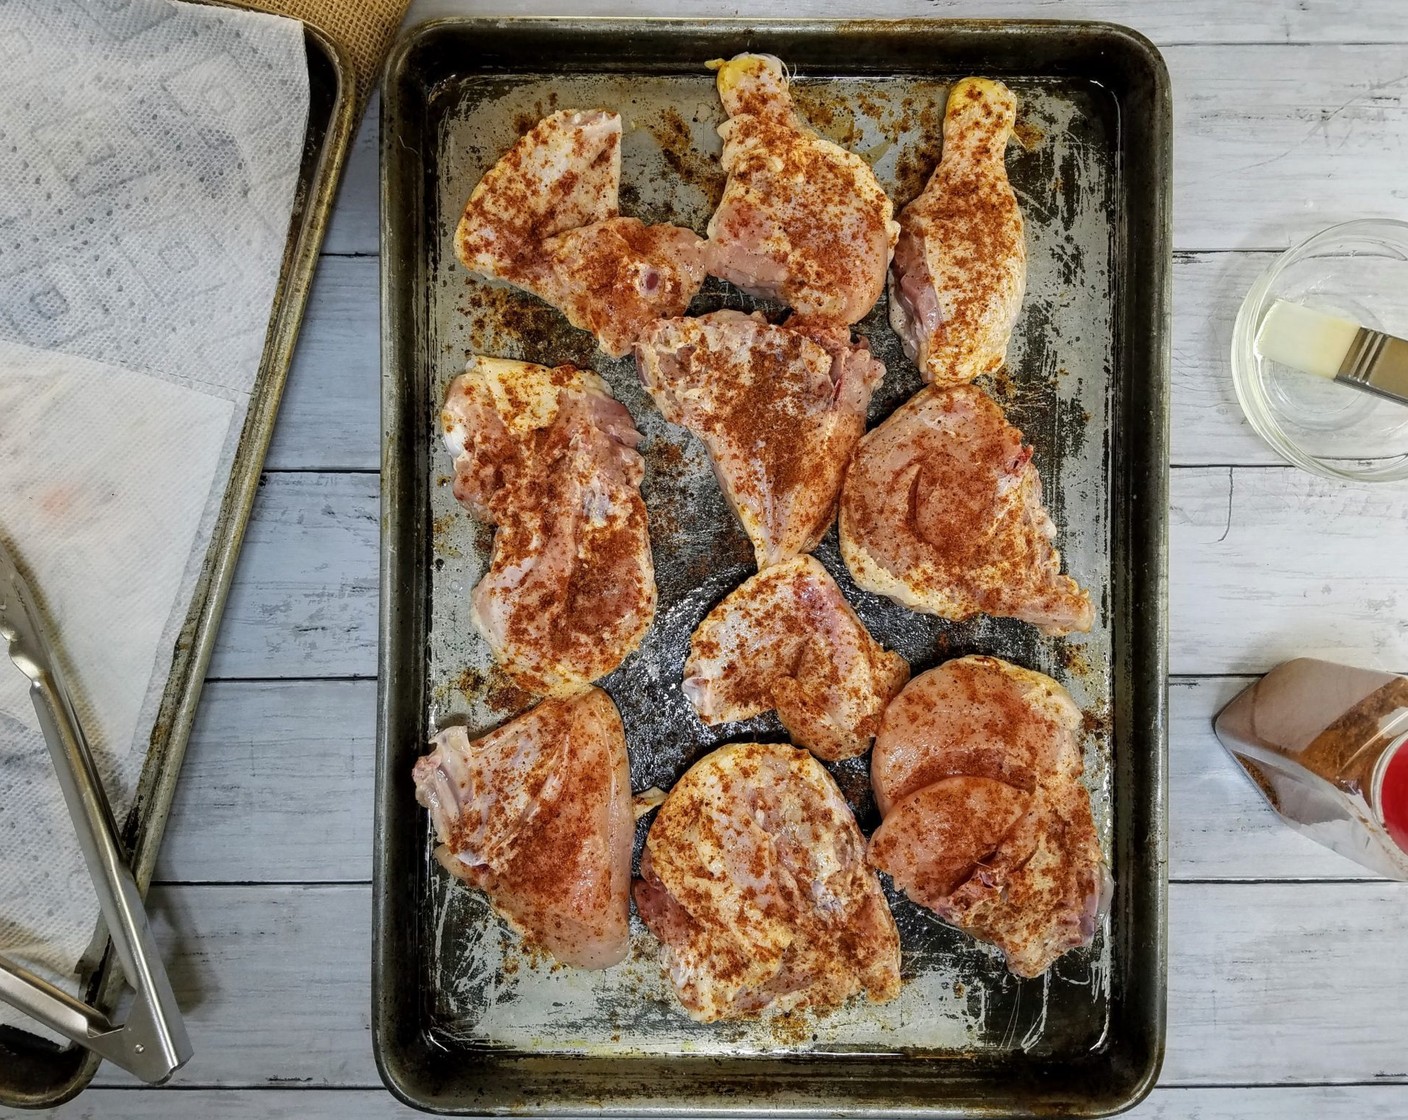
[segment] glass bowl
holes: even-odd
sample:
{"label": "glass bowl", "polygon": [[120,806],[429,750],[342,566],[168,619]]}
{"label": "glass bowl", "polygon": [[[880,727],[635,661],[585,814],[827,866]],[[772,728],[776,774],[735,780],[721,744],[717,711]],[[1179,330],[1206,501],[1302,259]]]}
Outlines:
{"label": "glass bowl", "polygon": [[1332,226],[1284,252],[1251,288],[1240,309],[1233,332],[1231,358],[1235,391],[1245,415],[1258,434],[1289,463],[1326,477],[1358,481],[1389,481],[1408,478],[1408,406],[1311,375],[1263,358],[1256,350],[1255,339],[1263,318],[1276,299],[1288,300],[1402,337],[1408,337],[1408,222],[1367,218]]}

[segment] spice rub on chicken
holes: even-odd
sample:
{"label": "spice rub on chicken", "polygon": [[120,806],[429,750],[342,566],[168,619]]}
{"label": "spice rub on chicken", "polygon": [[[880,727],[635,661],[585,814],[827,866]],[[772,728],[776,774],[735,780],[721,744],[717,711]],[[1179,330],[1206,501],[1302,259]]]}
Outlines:
{"label": "spice rub on chicken", "polygon": [[618,113],[563,110],[538,122],[485,175],[471,194],[455,234],[456,256],[469,271],[520,286],[561,310],[573,325],[592,332],[605,353],[620,358],[654,319],[683,313],[705,277],[704,240],[691,230],[669,225],[652,226],[618,214],[622,124]]}
{"label": "spice rub on chicken", "polygon": [[630,870],[634,823],[626,745],[620,717],[606,693],[593,689],[570,701],[548,700],[482,738],[471,741],[463,726],[445,729],[432,740],[432,751],[413,768],[417,800],[430,811],[437,840],[436,858],[452,874],[487,893],[496,910],[528,941],[569,965],[598,970],[620,962],[628,952]]}
{"label": "spice rub on chicken", "polygon": [[758,297],[781,299],[807,320],[848,326],[864,317],[880,296],[898,233],[890,200],[865,160],[814,133],[796,115],[782,63],[770,55],[742,54],[727,62],[717,61],[717,89],[729,119],[718,128],[723,141],[722,167],[729,174],[722,198],[708,226],[709,272]]}
{"label": "spice rub on chicken", "polygon": [[760,569],[813,549],[830,526],[847,461],[862,435],[870,397],[884,375],[884,365],[870,355],[865,343],[851,344],[848,331],[813,336],[768,324],[761,314],[721,311],[700,317],[661,320],[637,343],[636,356],[640,378],[667,420],[687,427],[704,441],[720,484],[751,540]]}
{"label": "spice rub on chicken", "polygon": [[1060,555],[1051,542],[1056,529],[1043,505],[1041,482],[1019,430],[1008,424],[1000,408],[976,386],[921,390],[861,441],[846,475],[840,505],[841,554],[858,585],[919,611],[959,620],[978,613],[1024,619],[1050,635],[1090,630],[1094,616],[1088,594],[1060,570]]}
{"label": "spice rub on chicken", "polygon": [[683,691],[707,725],[741,720],[775,709],[793,741],[826,761],[855,757],[868,750],[887,704],[909,678],[908,664],[900,655],[885,650],[866,630],[825,568],[809,555],[766,568],[740,586],[713,609],[694,632],[684,670]]}
{"label": "spice rub on chicken", "polygon": [[743,743],[727,745],[705,756],[686,772],[663,802],[648,834],[633,895],[643,921],[663,945],[663,957],[681,1003],[692,1018],[705,1022],[806,1009],[819,1014],[833,1010],[861,991],[874,1003],[893,999],[900,993],[899,935],[875,875],[865,863],[865,843],[848,806],[832,778],[810,754],[784,744]]}
{"label": "spice rub on chicken", "polygon": [[554,368],[476,356],[449,388],[440,418],[445,444],[455,461],[454,496],[473,513],[497,526],[489,568],[471,594],[472,619],[503,667],[519,686],[540,695],[572,695],[612,670],[638,645],[654,619],[656,592],[645,505],[639,492],[645,466],[636,448],[641,438],[628,413],[596,374],[567,365]]}
{"label": "spice rub on chicken", "polygon": [[1010,971],[1025,978],[1041,974],[1065,951],[1090,943],[1109,897],[1110,881],[1092,819],[1089,795],[1080,781],[1083,766],[1077,737],[1082,717],[1068,693],[1053,679],[992,657],[970,656],[946,663],[912,680],[885,712],[871,762],[872,785],[884,820],[869,842],[869,863],[890,875],[896,887],[958,928],[1003,950]]}
{"label": "spice rub on chicken", "polygon": [[925,381],[941,385],[963,384],[1000,368],[1021,306],[1026,279],[1026,247],[1023,217],[1005,171],[1005,150],[1016,119],[1016,100],[1001,82],[971,78],[958,82],[950,91],[944,118],[942,157],[923,192],[902,210],[890,286],[890,320],[909,357],[916,362]]}

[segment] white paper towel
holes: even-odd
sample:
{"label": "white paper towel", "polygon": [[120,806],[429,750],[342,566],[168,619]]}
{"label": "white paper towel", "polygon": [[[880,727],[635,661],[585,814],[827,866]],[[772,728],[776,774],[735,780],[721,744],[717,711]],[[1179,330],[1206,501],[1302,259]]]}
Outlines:
{"label": "white paper towel", "polygon": [[[308,90],[303,31],[295,22],[251,13],[155,0],[10,0],[0,6],[0,535],[27,572],[53,623],[77,709],[119,820],[130,806],[173,650],[206,551],[255,379],[289,227],[307,120]],[[70,988],[95,928],[97,905],[20,673],[0,662],[0,950]],[[0,1005],[0,1024],[33,1025]]]}

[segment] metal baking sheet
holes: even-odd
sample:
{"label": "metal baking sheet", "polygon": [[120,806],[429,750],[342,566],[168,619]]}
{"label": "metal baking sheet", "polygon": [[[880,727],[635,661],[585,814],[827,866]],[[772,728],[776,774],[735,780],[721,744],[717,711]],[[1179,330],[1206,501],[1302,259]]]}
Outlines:
{"label": "metal baking sheet", "polygon": [[[1162,1045],[1162,763],[1168,99],[1159,57],[1132,33],[1099,25],[914,22],[749,24],[660,21],[465,20],[422,28],[393,53],[383,105],[384,523],[382,707],[374,999],[378,1058],[389,1085],[412,1104],[447,1110],[793,1111],[1110,1111],[1151,1085]],[[794,70],[798,109],[820,132],[866,157],[899,207],[918,192],[937,158],[946,87],[967,73],[1001,76],[1016,92],[1021,112],[1007,167],[1028,221],[1029,290],[1005,371],[987,386],[1033,445],[1067,566],[1098,604],[1093,633],[1054,640],[1015,620],[937,621],[856,589],[837,555],[834,528],[817,553],[875,635],[921,670],[972,651],[995,654],[1056,676],[1085,711],[1086,783],[1118,887],[1113,910],[1090,948],[1069,954],[1035,981],[1010,976],[998,955],[891,892],[902,941],[903,994],[889,1005],[857,1002],[830,1016],[701,1025],[684,1016],[658,963],[658,945],[636,918],[627,962],[603,973],[564,969],[523,950],[479,896],[451,880],[430,857],[434,837],[409,785],[410,766],[432,732],[450,721],[484,732],[533,703],[498,670],[468,619],[468,593],[487,565],[492,533],[458,508],[434,423],[445,389],[471,352],[595,368],[641,428],[660,606],[642,648],[602,682],[623,713],[635,788],[669,787],[695,759],[725,741],[786,738],[774,716],[708,729],[695,716],[678,687],[690,633],[706,612],[752,572],[751,548],[722,497],[699,441],[663,420],[639,384],[631,359],[609,360],[551,309],[518,290],[468,276],[453,258],[451,237],[468,191],[521,132],[554,108],[613,108],[624,116],[622,212],[703,230],[723,185],[716,126],[724,117],[705,60],[747,50],[775,52]],[[875,425],[920,385],[888,324],[885,300],[857,327],[889,371],[869,410]],[[864,759],[830,766],[868,833],[877,822]],[[767,306],[712,280],[690,310]]]}
{"label": "metal baking sheet", "polygon": [[[323,34],[305,24],[310,100],[303,156],[287,242],[260,365],[215,530],[176,646],[132,809],[124,823],[121,838],[142,892],[150,882],[219,624],[274,425],[324,233],[353,130],[355,93],[350,64],[341,50]],[[101,1060],[78,1045],[61,1046],[15,1030],[0,1030],[0,1105],[50,1108],[78,1094],[93,1079]],[[104,1013],[112,1013],[125,987],[110,944],[84,998]]]}

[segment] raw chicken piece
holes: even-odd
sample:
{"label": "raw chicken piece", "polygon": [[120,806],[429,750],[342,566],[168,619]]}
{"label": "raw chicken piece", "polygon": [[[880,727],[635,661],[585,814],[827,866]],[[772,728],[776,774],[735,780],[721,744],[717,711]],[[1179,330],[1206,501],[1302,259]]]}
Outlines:
{"label": "raw chicken piece", "polygon": [[1042,503],[1041,483],[1019,430],[1007,423],[1001,409],[976,387],[924,388],[861,440],[844,482],[840,513],[841,553],[857,584],[916,610],[958,620],[979,613],[1024,619],[1050,635],[1090,630],[1094,615],[1087,593],[1060,571],[1060,555],[1051,543],[1056,530]]}
{"label": "raw chicken piece", "polygon": [[455,234],[455,254],[470,272],[519,284],[540,274],[540,248],[545,239],[571,229],[616,218],[620,173],[621,118],[615,112],[562,110],[539,121],[485,174],[472,192]]}
{"label": "raw chicken piece", "polygon": [[414,778],[418,802],[429,809],[439,846],[434,854],[448,871],[488,894],[493,905],[530,944],[540,945],[565,964],[598,970],[620,962],[629,948],[629,884],[634,825],[626,744],[618,712],[606,693],[595,688],[570,701],[549,700],[473,743],[462,726],[444,730],[432,740],[432,752],[415,763]]}
{"label": "raw chicken piece", "polygon": [[881,721],[871,761],[871,778],[877,806],[883,816],[900,798],[941,779],[957,775],[985,775],[1030,793],[1043,775],[1079,767],[1071,732],[1081,724],[1081,716],[1066,690],[1049,677],[988,656],[971,656],[950,661],[920,676],[888,705]]}
{"label": "raw chicken piece", "polygon": [[810,131],[795,113],[782,63],[773,56],[742,54],[727,62],[716,62],[718,91],[729,119],[718,128],[723,141],[722,166],[729,176],[720,203],[709,224],[710,272],[757,296],[781,299],[810,321],[847,325],[862,319],[880,296],[899,231],[890,201],[866,161]]}
{"label": "raw chicken piece", "polygon": [[900,989],[898,933],[874,873],[865,864],[863,838],[835,782],[811,755],[786,745],[746,743],[724,746],[695,763],[671,791],[650,828],[634,893],[641,918],[663,944],[663,954],[681,1003],[692,1018],[705,1022],[808,1008],[819,1014],[835,1009],[859,991],[877,1003],[896,998]]}
{"label": "raw chicken piece", "polygon": [[942,158],[924,191],[903,209],[890,287],[890,320],[909,357],[916,362],[925,381],[941,385],[963,384],[1000,368],[1021,305],[1026,278],[1026,248],[1023,218],[1005,171],[1005,148],[1016,118],[1016,100],[1003,84],[985,79],[965,79],[951,88],[945,113]]}
{"label": "raw chicken piece", "polygon": [[1110,895],[1110,881],[1094,826],[1088,793],[1080,781],[1082,763],[1077,738],[1082,716],[1067,693],[1052,679],[994,658],[977,656],[951,661],[914,679],[886,711],[872,760],[872,780],[884,819],[870,841],[869,863],[891,875],[896,887],[958,928],[1001,949],[1012,972],[1027,977],[1042,974],[1064,951],[1090,943]]}
{"label": "raw chicken piece", "polygon": [[692,230],[670,225],[646,225],[634,218],[616,218],[564,232],[543,242],[540,270],[522,281],[525,287],[564,312],[571,324],[594,334],[602,351],[613,357],[623,357],[655,320],[683,314],[705,278],[705,242]]}
{"label": "raw chicken piece", "polygon": [[872,638],[824,567],[809,555],[769,567],[742,584],[709,613],[693,634],[682,689],[707,725],[746,719],[775,708],[793,740],[823,759],[834,760],[859,756],[869,748],[887,704],[909,678],[908,665],[902,657],[886,650]]}
{"label": "raw chicken piece", "polygon": [[612,398],[605,383],[593,373],[567,365],[554,368],[474,356],[450,388],[440,417],[446,445],[455,460],[454,495],[476,515],[497,525],[490,567],[472,593],[472,618],[499,661],[521,687],[542,695],[572,695],[614,669],[639,643],[653,621],[656,593],[646,511],[639,489],[645,468],[636,447],[640,438],[626,409]]}
{"label": "raw chicken piece", "polygon": [[669,225],[648,226],[636,219],[617,217],[620,170],[621,119],[616,113],[560,111],[539,122],[484,176],[470,197],[456,233],[456,256],[470,271],[520,286],[560,309],[574,326],[593,332],[604,352],[613,357],[624,356],[647,326],[657,318],[682,314],[705,278],[705,243],[694,231]]}
{"label": "raw chicken piece", "polygon": [[868,400],[884,374],[884,366],[870,355],[864,343],[851,345],[848,331],[817,335],[818,341],[790,329],[769,325],[760,313],[721,311],[699,317],[659,321],[635,348],[640,377],[666,419],[689,428],[704,441],[722,487],[753,544],[760,569],[813,549],[830,526],[847,461],[864,430]]}

